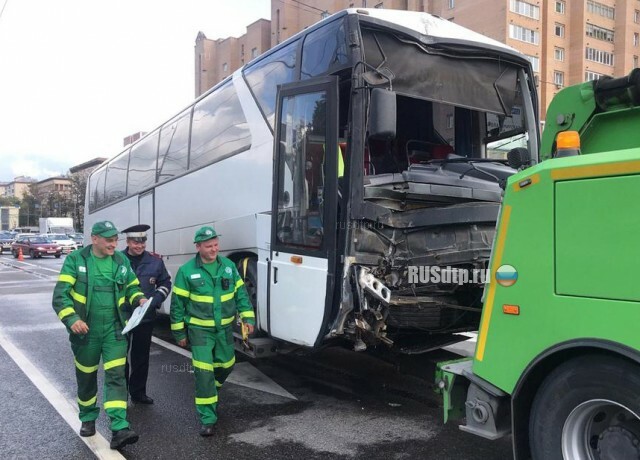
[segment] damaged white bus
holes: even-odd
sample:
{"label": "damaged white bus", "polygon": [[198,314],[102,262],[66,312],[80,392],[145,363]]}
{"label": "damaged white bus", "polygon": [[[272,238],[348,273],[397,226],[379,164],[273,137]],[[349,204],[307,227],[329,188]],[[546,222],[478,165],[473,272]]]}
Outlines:
{"label": "damaged white bus", "polygon": [[536,161],[539,140],[536,89],[528,58],[509,47],[437,17],[423,13],[374,9],[353,9],[339,12],[298,34],[238,70],[184,110],[93,172],[88,182],[85,223],[86,230],[97,220],[110,219],[121,229],[136,223],[150,224],[148,248],[163,255],[171,273],[194,254],[193,234],[201,225],[212,224],[221,235],[221,252],[236,261],[252,296],[258,325],[255,338],[313,348],[336,341],[346,343],[358,350],[377,346],[403,353],[418,353],[452,341],[453,333],[478,329],[481,305],[482,283],[409,282],[408,268],[428,266],[485,269],[491,250],[503,182],[516,171],[508,165],[507,149],[515,159],[525,148]]}

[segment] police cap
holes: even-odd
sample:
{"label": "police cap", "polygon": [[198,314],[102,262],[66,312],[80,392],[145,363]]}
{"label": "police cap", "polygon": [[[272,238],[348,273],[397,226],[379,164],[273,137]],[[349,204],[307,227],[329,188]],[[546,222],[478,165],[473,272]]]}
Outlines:
{"label": "police cap", "polygon": [[126,236],[127,239],[131,239],[138,242],[144,242],[147,240],[147,236],[146,231],[150,229],[150,226],[145,224],[138,224],[127,228],[122,231]]}

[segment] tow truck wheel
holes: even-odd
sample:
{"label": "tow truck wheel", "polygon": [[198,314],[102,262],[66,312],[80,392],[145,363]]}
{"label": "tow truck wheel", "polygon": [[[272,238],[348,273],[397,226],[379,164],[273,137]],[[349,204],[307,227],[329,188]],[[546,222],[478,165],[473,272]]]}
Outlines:
{"label": "tow truck wheel", "polygon": [[529,435],[533,460],[623,460],[640,459],[640,366],[620,358],[603,355],[590,355],[573,359],[556,368],[544,381],[534,399],[530,418]]}

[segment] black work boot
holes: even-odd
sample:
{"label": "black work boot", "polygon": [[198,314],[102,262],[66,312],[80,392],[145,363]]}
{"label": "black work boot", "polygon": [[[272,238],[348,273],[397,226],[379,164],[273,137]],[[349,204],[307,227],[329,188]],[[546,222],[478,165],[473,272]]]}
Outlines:
{"label": "black work boot", "polygon": [[110,449],[118,449],[125,446],[125,445],[132,444],[138,441],[139,437],[134,431],[126,427],[125,429],[113,432],[112,433],[112,438],[110,444]]}
{"label": "black work boot", "polygon": [[96,431],[95,426],[95,421],[88,421],[86,422],[82,422],[81,427],[79,432],[80,436],[85,437],[89,437],[95,435]]}
{"label": "black work boot", "polygon": [[200,428],[199,434],[204,437],[213,436],[214,434],[214,425],[212,424],[204,424],[206,425],[202,425],[201,430]]}

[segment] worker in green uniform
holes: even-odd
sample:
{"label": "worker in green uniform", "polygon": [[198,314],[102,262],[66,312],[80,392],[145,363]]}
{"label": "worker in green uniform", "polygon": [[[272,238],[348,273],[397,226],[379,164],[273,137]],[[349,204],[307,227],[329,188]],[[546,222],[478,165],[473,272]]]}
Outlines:
{"label": "worker in green uniform", "polygon": [[178,344],[184,348],[190,342],[196,385],[195,405],[202,424],[200,436],[213,436],[213,428],[217,420],[218,391],[230,373],[235,362],[235,356],[232,326],[237,314],[246,325],[250,334],[254,331],[255,315],[243,282],[234,263],[230,259],[218,255],[219,244],[218,236],[212,227],[204,226],[195,233],[194,241],[198,252],[195,257],[180,267],[174,280],[171,308],[171,329]]}
{"label": "worker in green uniform", "polygon": [[138,435],[131,429],[126,418],[127,396],[125,369],[127,350],[127,339],[121,333],[126,321],[122,307],[127,299],[131,305],[140,305],[147,301],[139,287],[139,282],[131,268],[128,259],[121,253],[116,251],[118,229],[110,221],[101,221],[93,225],[91,234],[92,244],[67,256],[62,267],[53,295],[53,307],[59,318],[67,327],[74,357],[78,390],[79,417],[82,423],[80,436],[91,436],[95,434],[95,421],[100,413],[97,404],[97,371],[102,356],[105,379],[103,403],[105,411],[111,420],[112,437],[110,447],[116,449],[138,441]]}

